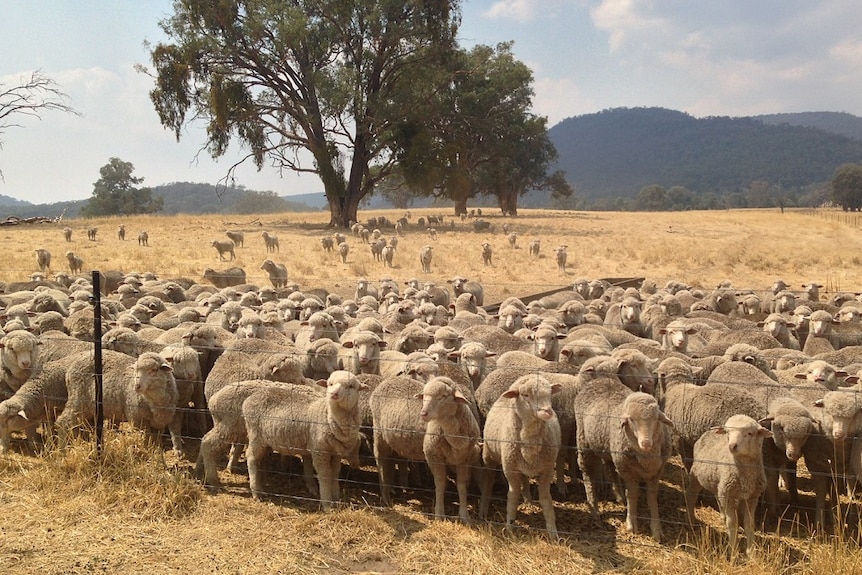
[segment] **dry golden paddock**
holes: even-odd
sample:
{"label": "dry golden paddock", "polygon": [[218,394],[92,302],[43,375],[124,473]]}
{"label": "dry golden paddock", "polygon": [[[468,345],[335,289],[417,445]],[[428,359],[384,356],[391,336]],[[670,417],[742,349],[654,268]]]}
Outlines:
{"label": "dry golden paddock", "polygon": [[[494,523],[465,526],[453,521],[430,521],[431,497],[418,493],[388,509],[379,509],[376,485],[348,484],[341,509],[322,515],[313,501],[290,498],[262,503],[251,500],[245,476],[222,474],[227,491],[208,493],[190,476],[191,464],[146,448],[137,435],[108,433],[103,461],[97,461],[89,444],[81,441],[63,452],[34,457],[14,453],[0,459],[0,564],[6,573],[226,574],[231,573],[594,573],[862,573],[856,504],[848,502],[850,527],[831,533],[810,533],[804,520],[769,525],[758,533],[758,554],[746,559],[729,560],[716,510],[703,505],[697,513],[712,529],[693,531],[685,526],[680,467],[671,464],[660,492],[666,542],[657,545],[644,531],[632,536],[624,529],[624,507],[605,502],[600,525],[591,521],[578,485],[566,501],[556,501],[557,522],[564,539],[554,544],[543,536],[544,523],[538,506],[521,505],[517,529],[509,535],[500,528],[505,506],[493,505]],[[568,284],[578,277],[649,277],[661,285],[670,278],[708,289],[729,278],[737,288],[765,289],[778,277],[795,287],[812,280],[827,286],[821,293],[862,290],[862,234],[854,217],[836,212],[727,211],[672,213],[612,213],[525,211],[518,218],[485,217],[495,225],[494,233],[475,234],[460,220],[450,229],[450,210],[413,210],[413,219],[433,213],[447,215],[436,240],[412,226],[399,242],[393,270],[373,261],[369,249],[348,233],[351,252],[345,265],[336,253],[323,253],[318,238],[333,231],[324,227],[329,216],[321,212],[251,216],[191,216],[114,218],[1,228],[2,279],[8,282],[27,279],[37,269],[34,248],[48,248],[53,254],[52,271],[67,270],[64,254],[69,249],[84,258],[84,270],[153,271],[160,277],[186,276],[200,282],[203,268],[239,265],[247,271],[250,283],[268,283],[259,266],[267,256],[260,231],[277,234],[281,251],[269,256],[288,267],[290,279],[304,288],[321,287],[347,295],[358,277],[429,278],[440,283],[458,273],[485,284],[487,304]],[[224,238],[225,230],[245,231],[245,246],[236,249],[236,262],[219,262],[210,241]],[[417,252],[426,243],[435,248],[431,275],[421,275]],[[552,248],[568,245],[567,273],[557,271]],[[487,239],[494,247],[494,267],[483,267],[479,245]],[[510,248],[500,228],[506,222],[518,235],[518,249]],[[532,238],[541,238],[541,256],[530,260],[527,247]],[[401,211],[360,212],[362,218],[384,214],[394,221]],[[137,245],[138,231],[149,231],[149,248]],[[73,228],[73,242],[64,242],[61,227]],[[127,240],[118,242],[116,228],[125,223]],[[87,239],[88,226],[99,227],[95,242]],[[359,478],[376,481],[373,471],[357,473]],[[812,504],[810,493],[803,493],[803,501]],[[800,480],[802,492],[811,486]]]}

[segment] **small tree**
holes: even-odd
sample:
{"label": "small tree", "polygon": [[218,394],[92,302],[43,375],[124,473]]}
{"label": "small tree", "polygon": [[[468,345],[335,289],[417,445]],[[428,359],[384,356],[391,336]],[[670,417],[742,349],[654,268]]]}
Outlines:
{"label": "small tree", "polygon": [[146,214],[161,211],[163,206],[163,198],[152,198],[152,189],[135,187],[143,182],[143,178],[131,176],[135,167],[129,162],[125,162],[117,158],[110,158],[109,163],[100,169],[101,178],[94,183],[92,196],[80,212],[83,217],[92,217],[110,215]]}
{"label": "small tree", "polygon": [[856,164],[843,164],[837,168],[832,180],[832,200],[846,211],[859,211],[862,206],[862,165]]}
{"label": "small tree", "polygon": [[[60,90],[55,82],[38,71],[34,71],[29,78],[22,79],[18,85],[8,87],[0,82],[0,149],[3,144],[3,137],[9,127],[23,127],[12,119],[21,116],[28,116],[40,119],[43,111],[56,110],[79,115],[67,102],[68,96]],[[0,170],[0,179],[2,179],[2,170]]]}

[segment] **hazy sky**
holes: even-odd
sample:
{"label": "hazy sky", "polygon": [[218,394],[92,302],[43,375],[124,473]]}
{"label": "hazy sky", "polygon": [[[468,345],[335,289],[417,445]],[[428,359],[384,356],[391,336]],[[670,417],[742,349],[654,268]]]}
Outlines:
{"label": "hazy sky", "polygon": [[[802,111],[840,111],[862,116],[862,33],[859,0],[727,0],[704,2],[685,0],[467,0],[462,5],[461,46],[514,41],[514,54],[535,72],[534,112],[547,116],[551,126],[565,118],[616,107],[662,106],[699,116],[733,116]],[[2,136],[0,194],[39,203],[89,198],[101,167],[113,156],[135,164],[135,174],[151,186],[177,181],[218,182],[234,158],[213,162],[206,153],[196,154],[204,140],[200,127],[191,127],[180,143],[160,125],[148,96],[153,80],[133,70],[136,63],[149,64],[145,40],[154,44],[164,39],[157,23],[171,12],[172,2],[164,0],[4,0],[0,13],[0,84],[7,89],[36,69],[58,82],[81,117],[48,111],[41,119],[17,118],[22,127],[9,129]],[[280,175],[269,167],[258,173],[251,164],[237,172],[235,183],[254,189],[273,191],[281,195],[323,191],[314,176]]]}

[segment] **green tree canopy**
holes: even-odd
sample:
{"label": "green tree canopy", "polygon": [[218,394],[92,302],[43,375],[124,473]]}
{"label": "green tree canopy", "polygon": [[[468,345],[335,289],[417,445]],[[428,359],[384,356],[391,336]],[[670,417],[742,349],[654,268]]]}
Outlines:
{"label": "green tree canopy", "polygon": [[862,207],[862,165],[856,164],[843,164],[837,168],[832,179],[832,199],[834,203],[840,206],[846,211],[859,211]]}
{"label": "green tree canopy", "polygon": [[81,210],[81,215],[85,217],[92,217],[110,215],[146,214],[161,211],[163,204],[162,198],[152,198],[152,189],[135,187],[143,182],[143,178],[133,177],[134,166],[129,162],[125,162],[118,158],[110,158],[109,163],[100,168],[100,178],[94,184],[92,196]]}
{"label": "green tree canopy", "polygon": [[[160,24],[173,43],[158,44],[151,52],[156,84],[150,95],[162,124],[180,137],[187,120],[201,119],[207,123],[207,148],[213,157],[223,156],[232,140],[237,140],[260,169],[267,161],[277,169],[316,173],[322,179],[331,214],[331,225],[346,226],[355,219],[359,201],[392,171],[395,160],[392,149],[404,118],[411,115],[422,86],[453,49],[459,18],[459,0],[222,0],[176,0],[173,14]],[[306,161],[303,150],[313,159]]]}

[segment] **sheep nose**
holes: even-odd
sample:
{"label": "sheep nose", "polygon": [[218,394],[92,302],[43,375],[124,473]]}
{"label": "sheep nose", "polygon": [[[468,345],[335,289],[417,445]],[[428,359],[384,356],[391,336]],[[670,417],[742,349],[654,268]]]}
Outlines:
{"label": "sheep nose", "polygon": [[640,445],[643,450],[648,450],[652,448],[653,443],[651,439],[644,439],[640,441]]}
{"label": "sheep nose", "polygon": [[541,408],[537,410],[537,414],[540,419],[546,420],[550,420],[553,415],[553,411],[548,408]]}

